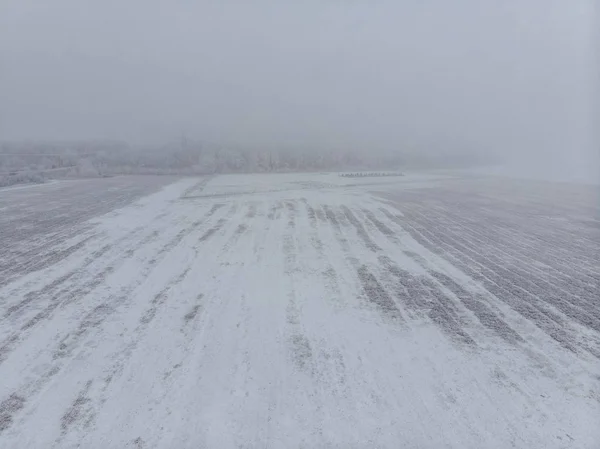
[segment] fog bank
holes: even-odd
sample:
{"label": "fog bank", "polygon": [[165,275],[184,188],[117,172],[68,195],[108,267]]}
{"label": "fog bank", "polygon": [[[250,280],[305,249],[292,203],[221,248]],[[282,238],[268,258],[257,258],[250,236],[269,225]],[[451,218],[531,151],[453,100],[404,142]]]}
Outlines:
{"label": "fog bank", "polygon": [[598,24],[593,1],[513,0],[502,2],[458,1],[309,1],[303,2],[173,1],[107,1],[103,2],[4,0],[0,7],[0,140],[113,139],[149,144],[178,140],[182,134],[191,139],[261,149],[284,148],[290,151],[350,149],[357,151],[469,152],[521,164],[567,166],[574,170],[590,170],[598,162],[596,138],[593,134],[598,118],[594,108],[598,79],[595,32]]}

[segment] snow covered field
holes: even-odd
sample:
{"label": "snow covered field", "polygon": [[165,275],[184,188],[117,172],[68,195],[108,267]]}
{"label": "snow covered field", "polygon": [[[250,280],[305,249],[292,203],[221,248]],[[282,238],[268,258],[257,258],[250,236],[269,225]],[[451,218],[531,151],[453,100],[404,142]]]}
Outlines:
{"label": "snow covered field", "polygon": [[478,177],[411,175],[400,178],[347,179],[333,174],[231,175],[200,179],[129,177],[65,182],[0,192],[0,447],[5,448],[479,448],[600,448],[600,205],[594,187]]}

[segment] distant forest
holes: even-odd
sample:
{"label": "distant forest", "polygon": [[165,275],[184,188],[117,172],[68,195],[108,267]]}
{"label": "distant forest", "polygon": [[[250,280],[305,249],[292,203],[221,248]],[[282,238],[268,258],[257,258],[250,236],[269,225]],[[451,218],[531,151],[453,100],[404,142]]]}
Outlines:
{"label": "distant forest", "polygon": [[409,167],[443,167],[473,165],[489,162],[473,158],[472,153],[466,151],[424,151],[395,149],[388,151],[346,150],[315,151],[243,149],[191,141],[183,139],[179,142],[149,147],[135,147],[122,142],[104,141],[70,142],[4,142],[0,144],[0,187],[24,182],[43,182],[47,179],[71,177],[92,177],[137,174],[197,175],[221,173],[234,173],[363,170],[383,169],[388,170],[401,170]]}

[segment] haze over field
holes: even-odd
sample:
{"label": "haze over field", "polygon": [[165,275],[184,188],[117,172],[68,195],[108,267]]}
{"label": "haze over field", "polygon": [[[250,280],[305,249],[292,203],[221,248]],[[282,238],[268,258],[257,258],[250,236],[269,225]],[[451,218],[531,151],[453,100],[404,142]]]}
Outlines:
{"label": "haze over field", "polygon": [[0,449],[311,448],[598,449],[600,440],[600,111],[600,4],[595,0],[171,0],[0,0]]}
{"label": "haze over field", "polygon": [[296,152],[347,149],[364,152],[403,151],[465,153],[495,161],[510,161],[540,170],[575,172],[598,178],[597,139],[592,135],[598,70],[595,65],[597,16],[593,0],[570,2],[541,0],[494,2],[459,0],[452,2],[344,1],[270,2],[107,1],[103,2],[4,0],[0,6],[0,140],[114,139],[147,144],[178,140],[183,133],[190,139],[254,149],[282,149]]}

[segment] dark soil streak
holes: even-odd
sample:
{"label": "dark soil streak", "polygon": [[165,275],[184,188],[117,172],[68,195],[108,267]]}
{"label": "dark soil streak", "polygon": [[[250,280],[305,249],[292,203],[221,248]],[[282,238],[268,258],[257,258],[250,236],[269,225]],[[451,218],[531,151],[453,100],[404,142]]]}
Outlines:
{"label": "dark soil streak", "polygon": [[4,362],[8,356],[9,353],[13,350],[15,345],[19,340],[19,334],[13,334],[4,341],[0,347],[0,365]]}
{"label": "dark soil streak", "polygon": [[325,215],[324,211],[319,207],[315,209],[315,212],[317,217],[320,222],[325,223],[327,222],[327,218]]}
{"label": "dark soil streak", "polygon": [[256,205],[250,205],[247,212],[245,216],[247,218],[254,218],[256,214]]}
{"label": "dark soil streak", "polygon": [[379,307],[383,311],[385,315],[395,320],[404,321],[403,317],[395,302],[383,287],[365,265],[363,265],[357,269],[358,276],[368,300]]}
{"label": "dark soil streak", "polygon": [[475,262],[475,266],[479,266],[480,272],[475,271],[470,267],[474,266],[472,260],[466,261],[463,255],[457,254],[453,248],[441,241],[421,227],[418,231],[406,220],[402,224],[410,233],[413,238],[422,245],[435,253],[445,256],[441,249],[448,249],[455,260],[453,264],[477,281],[481,282],[486,289],[499,300],[505,303],[518,313],[533,323],[565,348],[573,352],[577,352],[573,340],[565,330],[569,327],[560,317],[544,308],[538,302],[537,298],[528,298],[527,294],[509,285],[506,280],[501,278],[481,264]]}
{"label": "dark soil streak", "polygon": [[306,203],[305,205],[309,219],[312,228],[315,229],[317,225],[316,213],[313,207]]}
{"label": "dark soil streak", "polygon": [[[22,301],[8,308],[5,314],[6,318],[24,309],[35,300],[50,294],[67,281],[68,281],[76,275],[80,275],[81,273],[85,273],[85,269],[98,259],[105,255],[109,251],[123,242],[127,242],[131,237],[141,231],[144,227],[137,227],[126,235],[118,240],[113,244],[107,244],[87,257],[82,265],[60,277],[38,290],[28,292]],[[155,231],[141,241],[138,246],[142,246],[150,241],[157,236],[157,232]],[[126,254],[126,258],[132,257],[134,253],[129,250]]]}
{"label": "dark soil streak", "polygon": [[221,218],[214,227],[213,227],[209,229],[199,238],[198,242],[204,242],[209,239],[217,232],[221,229],[226,222],[227,220],[223,218]]}
{"label": "dark soil streak", "polygon": [[340,225],[335,214],[331,208],[330,206],[324,205],[323,208],[325,212],[325,214],[330,223],[336,228],[336,230],[340,231],[341,229]]}
{"label": "dark soil streak", "polygon": [[[43,320],[49,318],[54,311],[59,307],[81,298],[89,293],[104,281],[105,277],[108,272],[112,272],[112,267],[109,267],[102,272],[98,274],[89,282],[80,287],[76,290],[70,291],[66,289],[59,292],[50,299],[51,303],[27,322],[21,326],[21,331],[27,331]],[[9,352],[13,351],[15,344],[24,336],[21,334],[15,334],[8,338],[0,349],[0,364],[4,361]]]}
{"label": "dark soil streak", "polygon": [[447,288],[460,300],[462,304],[474,314],[483,326],[495,332],[504,339],[510,343],[520,342],[524,342],[523,338],[514,330],[494,313],[483,301],[483,299],[479,299],[465,290],[451,278],[444,274],[430,270],[430,274],[443,285]]}
{"label": "dark soil streak", "polygon": [[445,309],[438,307],[431,309],[428,315],[431,320],[435,323],[447,334],[451,337],[457,337],[461,341],[471,346],[476,346],[474,341],[448,313]]}
{"label": "dark soil streak", "polygon": [[184,322],[185,320],[186,324],[190,321],[193,320],[200,310],[201,306],[199,305],[195,305],[184,317]]}
{"label": "dark soil streak", "polygon": [[[24,263],[18,265],[18,270],[27,272],[28,273],[43,269],[58,263],[81,249],[91,240],[97,237],[96,235],[92,235],[69,247],[58,251],[52,251],[45,255],[41,256],[38,254],[32,254],[30,259]],[[7,278],[7,282],[0,281],[0,287],[11,281]],[[15,269],[15,267],[11,267],[11,271]]]}
{"label": "dark soil streak", "polygon": [[581,196],[565,190],[546,192],[547,184],[524,192],[524,196],[518,200],[511,189],[496,185],[489,190],[471,191],[435,190],[406,193],[402,198],[403,222],[415,238],[422,237],[434,252],[451,259],[453,264],[479,282],[494,296],[543,331],[562,346],[575,352],[577,348],[597,355],[596,349],[587,346],[581,338],[579,326],[585,327],[596,334],[600,331],[600,304],[597,299],[600,252],[598,228],[588,226],[587,218],[597,215],[597,208],[589,207],[595,196]]}
{"label": "dark soil streak", "polygon": [[141,437],[138,437],[132,441],[132,446],[133,444],[134,449],[144,449],[145,446],[144,441]]}
{"label": "dark soil streak", "polygon": [[160,306],[165,303],[168,298],[168,292],[174,287],[182,282],[190,271],[191,271],[191,267],[187,267],[181,274],[167,284],[160,292],[156,294],[150,302],[151,306],[143,315],[140,319],[140,324],[145,325],[149,324],[154,318]]}
{"label": "dark soil streak", "polygon": [[20,330],[24,331],[30,329],[42,320],[46,319],[59,307],[73,302],[84,297],[105,281],[107,276],[114,271],[114,267],[110,266],[98,273],[89,281],[75,288],[74,290],[66,289],[61,290],[50,299],[50,304],[23,325]]}
{"label": "dark soil streak", "polygon": [[100,326],[108,316],[109,316],[115,311],[112,307],[105,303],[104,303],[97,306],[85,316],[73,334],[68,334],[61,342],[53,354],[53,360],[66,357],[71,355],[77,344],[89,331]]}
{"label": "dark soil streak", "polygon": [[9,428],[13,422],[15,414],[19,412],[24,407],[25,403],[25,399],[21,396],[13,393],[7,398],[0,403],[0,434],[5,430]]}
{"label": "dark soil streak", "polygon": [[13,314],[20,311],[26,307],[41,295],[47,294],[49,292],[55,289],[61,285],[79,272],[79,269],[70,272],[58,278],[51,283],[45,286],[41,289],[36,291],[31,291],[26,294],[21,302],[15,304],[8,308],[5,314],[5,318],[9,318]]}
{"label": "dark soil streak", "polygon": [[[529,272],[526,275],[521,271],[513,269],[509,266],[502,266],[492,260],[496,257],[492,254],[482,257],[464,238],[450,231],[446,239],[452,243],[458,250],[476,260],[480,261],[488,268],[496,273],[503,278],[511,279],[511,287],[519,289],[536,298],[544,297],[544,302],[551,304],[567,316],[578,322],[582,325],[600,332],[600,311],[593,307],[589,307],[585,312],[579,305],[574,305],[562,298],[569,295],[566,295],[560,298],[554,294],[553,289],[547,289],[535,281],[536,277]],[[579,304],[583,303],[580,299]]]}
{"label": "dark soil streak", "polygon": [[295,228],[295,223],[297,214],[297,210],[296,206],[295,201],[286,201],[285,204],[287,209],[289,213],[288,217],[288,228]]}
{"label": "dark soil streak", "polygon": [[[225,205],[221,203],[213,205],[211,209],[200,219],[196,221],[190,226],[183,229],[157,253],[159,257],[169,252],[180,244],[183,239],[190,234],[197,228],[205,221],[213,215],[218,210]],[[218,221],[221,222],[222,218]]]}
{"label": "dark soil streak", "polygon": [[282,207],[283,207],[281,202],[278,202],[272,206],[269,211],[267,216],[270,220],[274,220],[279,218],[280,216]]}
{"label": "dark soil streak", "polygon": [[305,199],[304,200],[305,206],[311,227],[311,231],[310,240],[313,247],[317,252],[321,256],[323,256],[323,250],[324,246],[319,236],[317,228],[318,228],[315,210],[307,203]]}
{"label": "dark soil streak", "polygon": [[431,310],[431,302],[425,294],[421,283],[418,277],[409,272],[398,267],[389,257],[381,255],[378,260],[392,276],[396,279],[397,283],[395,290],[396,297],[410,310],[418,313]]}
{"label": "dark soil streak", "polygon": [[290,341],[292,356],[292,358],[297,367],[302,370],[311,370],[312,372],[311,366],[313,357],[313,353],[312,348],[309,341],[304,335],[300,334],[295,334],[291,336]]}
{"label": "dark soil streak", "polygon": [[225,206],[225,203],[218,203],[214,204],[204,218],[207,219],[211,217],[216,211]]}
{"label": "dark soil streak", "polygon": [[441,290],[431,280],[424,276],[415,275],[398,267],[391,259],[382,255],[378,259],[388,272],[394,276],[398,283],[395,288],[396,297],[410,310],[416,313],[415,319],[426,315],[450,337],[472,346],[476,346],[475,342],[469,334],[463,330],[464,319],[449,297],[448,299]]}
{"label": "dark soil streak", "polygon": [[[59,359],[69,356],[86,334],[94,328],[99,327],[105,319],[114,312],[114,308],[108,303],[104,303],[99,305],[87,314],[76,330],[72,333],[65,336],[53,354],[54,360]],[[63,295],[68,297],[61,303],[55,302],[48,308],[39,313],[25,325],[29,328],[36,324],[42,319],[49,316],[59,306],[70,302],[89,293],[96,286],[104,281],[104,272],[96,275],[92,283],[84,284],[85,290],[79,289],[75,293],[63,290],[56,295],[55,299]],[[0,365],[19,340],[19,335],[15,333],[0,349]],[[124,296],[119,298],[113,298],[113,303],[120,303],[126,299]],[[174,241],[180,241],[179,235],[165,245],[169,246],[173,245]],[[149,241],[157,236],[156,231],[144,239]],[[151,310],[146,317],[150,321],[153,315]],[[163,247],[159,252],[160,255],[165,252]],[[148,262],[151,265],[156,262],[154,259]],[[107,272],[112,272],[112,267],[108,267]],[[22,330],[26,330],[25,326]]]}
{"label": "dark soil streak", "polygon": [[382,222],[376,218],[374,214],[371,211],[363,209],[363,212],[367,217],[376,227],[379,231],[392,241],[397,243],[398,239],[394,231]]}
{"label": "dark soil streak", "polygon": [[63,415],[61,419],[61,427],[63,436],[67,433],[71,426],[87,417],[85,424],[87,427],[93,417],[92,411],[88,409],[87,405],[92,401],[87,395],[92,385],[92,380],[89,380],[68,409]]}
{"label": "dark soil streak", "polygon": [[[194,319],[198,314],[202,308],[202,304],[195,304],[189,312],[184,315],[184,324],[187,324],[186,325]],[[196,297],[197,301],[201,301],[203,299],[204,295],[205,294],[200,294]]]}
{"label": "dark soil streak", "polygon": [[368,249],[375,252],[382,250],[378,245],[374,243],[370,236],[368,234],[363,225],[356,217],[348,207],[342,206],[344,213],[349,222],[354,226],[359,236]]}
{"label": "dark soil streak", "polygon": [[207,178],[201,180],[192,186],[185,190],[183,194],[182,193],[181,198],[188,198],[195,195],[199,195],[204,189],[206,185],[209,181],[211,177],[207,177]]}

